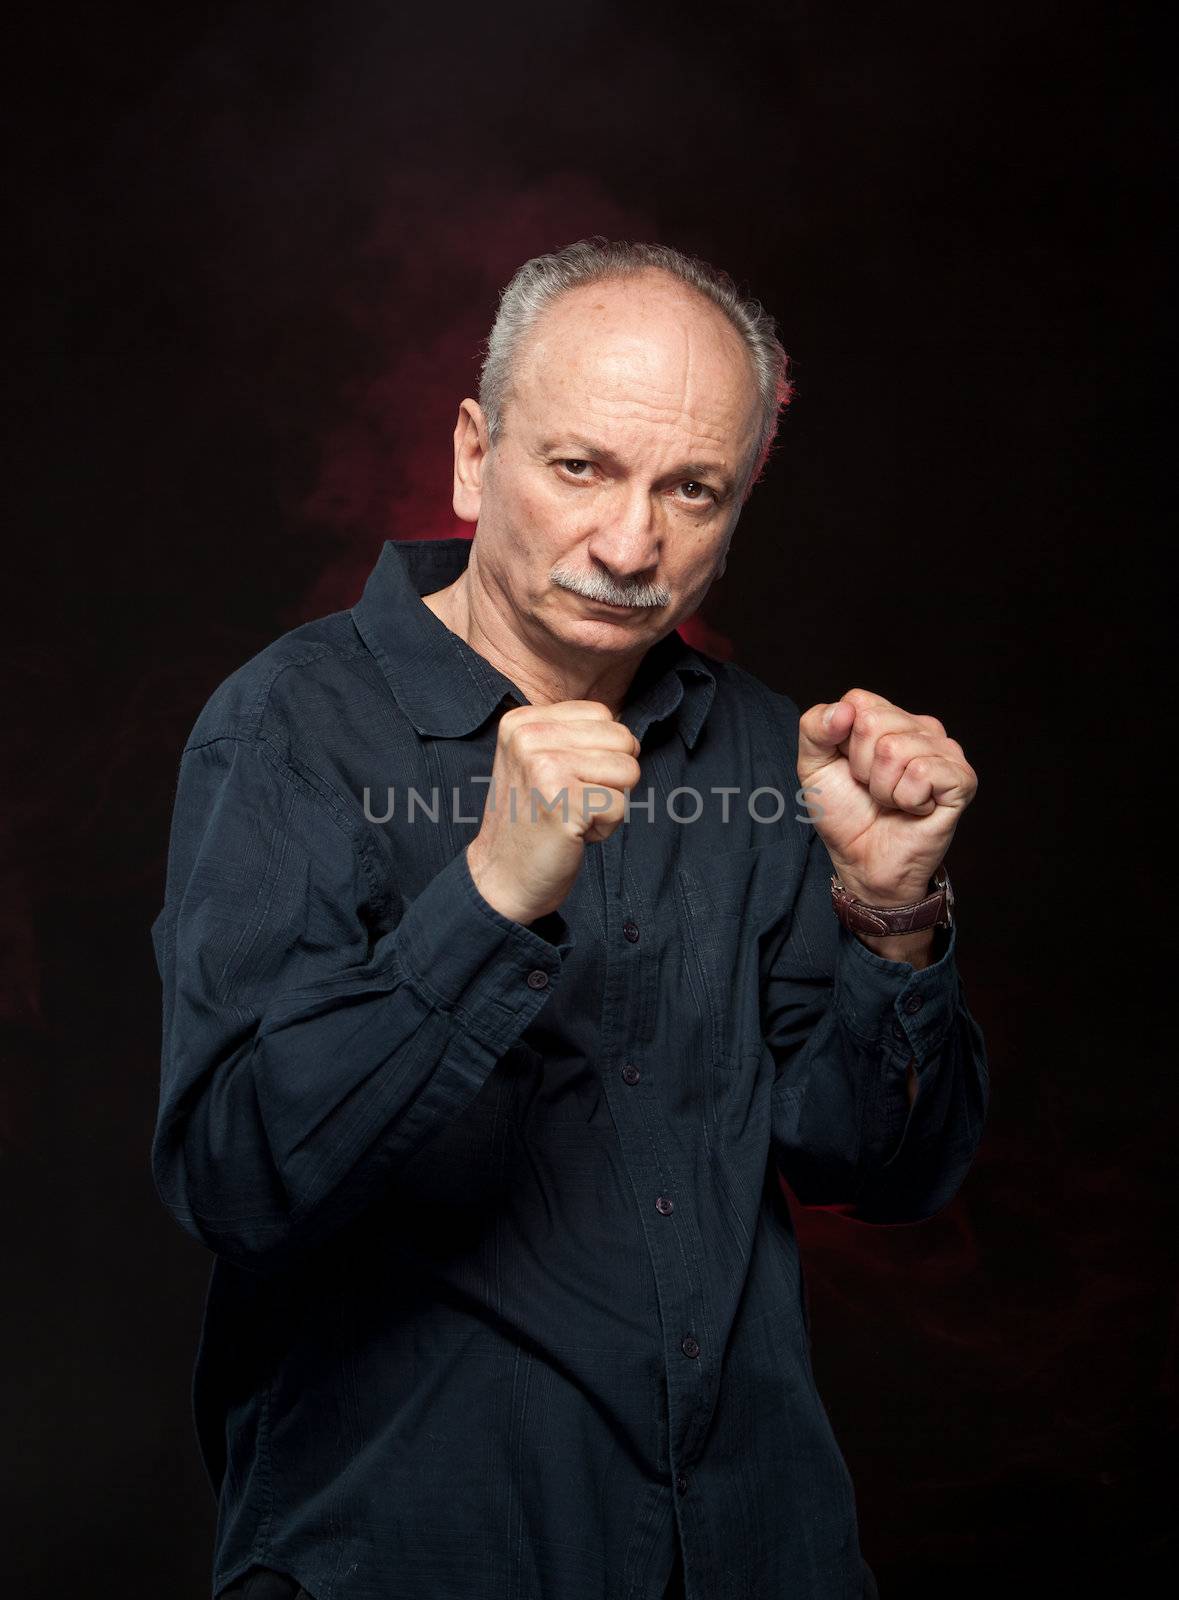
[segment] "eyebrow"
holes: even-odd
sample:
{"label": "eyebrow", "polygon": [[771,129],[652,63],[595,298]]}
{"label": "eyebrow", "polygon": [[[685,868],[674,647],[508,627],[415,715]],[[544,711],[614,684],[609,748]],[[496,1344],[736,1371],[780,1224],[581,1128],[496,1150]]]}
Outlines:
{"label": "eyebrow", "polygon": [[[565,459],[575,460],[595,458],[620,470],[625,465],[618,456],[606,447],[590,444],[587,440],[563,436],[543,440],[539,448],[541,454],[548,455],[559,449],[568,448],[569,452]],[[716,464],[695,460],[681,463],[662,475],[666,479],[682,479],[687,481],[714,480],[725,495],[732,492],[733,480]]]}

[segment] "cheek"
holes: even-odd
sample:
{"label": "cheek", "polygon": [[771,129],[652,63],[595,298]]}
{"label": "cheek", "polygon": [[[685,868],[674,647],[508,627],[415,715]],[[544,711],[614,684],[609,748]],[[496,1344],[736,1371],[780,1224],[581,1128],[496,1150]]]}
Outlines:
{"label": "cheek", "polygon": [[725,538],[700,532],[693,539],[685,532],[682,549],[671,540],[671,547],[675,549],[674,564],[671,580],[683,594],[695,593],[697,605],[715,580],[726,542]]}
{"label": "cheek", "polygon": [[704,578],[719,560],[726,543],[724,535],[716,529],[700,528],[685,528],[681,524],[675,531],[672,543],[678,555],[682,571],[690,578]]}
{"label": "cheek", "polygon": [[543,561],[554,562],[578,542],[592,526],[586,508],[572,502],[555,487],[533,482],[515,485],[509,513],[511,524],[518,537]]}

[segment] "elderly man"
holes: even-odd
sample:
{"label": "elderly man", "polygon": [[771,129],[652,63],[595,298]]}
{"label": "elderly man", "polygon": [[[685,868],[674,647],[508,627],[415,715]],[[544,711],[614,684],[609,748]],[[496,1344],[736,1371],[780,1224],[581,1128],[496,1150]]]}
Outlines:
{"label": "elderly man", "polygon": [[813,1380],[802,1272],[786,1194],[874,1225],[928,1218],[957,1192],[980,1140],[989,1091],[983,1039],[962,998],[946,853],[977,777],[943,724],[861,688],[805,711],[745,671],[690,649],[675,630],[721,572],[741,509],[765,462],[789,385],[771,318],[718,271],[668,248],[590,240],[524,264],[503,293],[476,400],[462,401],[454,439],[454,506],[474,540],[386,541],[357,605],[289,632],[227,678],[208,700],[182,753],[164,907],[151,928],[165,996],[162,1094],[151,1160],[161,1200],[215,1254],[194,1381],[198,1441],[218,1499],[214,1594],[345,1600],[839,1600],[876,1591],[859,1547],[854,1489]]}

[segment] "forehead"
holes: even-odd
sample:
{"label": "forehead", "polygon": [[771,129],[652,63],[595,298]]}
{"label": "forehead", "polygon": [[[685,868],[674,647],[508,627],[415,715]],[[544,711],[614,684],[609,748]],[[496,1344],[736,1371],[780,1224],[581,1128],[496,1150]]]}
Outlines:
{"label": "forehead", "polygon": [[758,423],[760,407],[752,359],[742,339],[719,308],[691,288],[659,272],[579,287],[562,295],[541,315],[518,356],[511,388],[532,422],[545,427],[589,423],[631,431],[655,429],[680,436],[687,435],[734,451],[745,448]]}

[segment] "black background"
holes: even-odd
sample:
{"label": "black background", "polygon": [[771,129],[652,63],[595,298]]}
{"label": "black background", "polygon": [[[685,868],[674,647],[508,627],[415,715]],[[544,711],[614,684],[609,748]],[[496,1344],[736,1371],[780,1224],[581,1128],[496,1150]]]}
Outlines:
{"label": "black background", "polygon": [[922,1227],[879,1229],[801,1212],[819,1383],[857,1486],[863,1544],[885,1597],[1032,1595],[1096,1580],[1119,1594],[1172,1565],[1176,1317],[1168,1092],[1175,1063],[1158,998],[1171,878],[1165,805],[1171,698],[1163,676],[1161,405],[1174,343],[1159,223],[1172,152],[1163,118],[1165,57],[1131,11],[1059,5],[853,7],[816,1],[703,13],[672,5],[480,8],[226,3],[43,11],[22,23],[6,100],[9,217],[21,288],[10,294],[8,793],[0,903],[5,931],[3,1170],[6,1594],[72,1596],[100,1580],[122,1596],[206,1596],[214,1507],[190,1427],[188,1385],[209,1261],[158,1205],[147,1164],[158,1082],[159,987],[147,930],[160,904],[175,764],[195,715],[218,681],[287,626],[354,601],[383,539],[463,532],[450,515],[450,434],[504,281],[524,258],[594,232],[669,242],[721,264],[776,314],[798,388],[768,473],[746,509],[723,577],[686,633],[808,705],[861,685],[946,722],[981,776],[951,853],[967,996],[987,1035],[994,1094],[986,1142],[958,1199]]}

